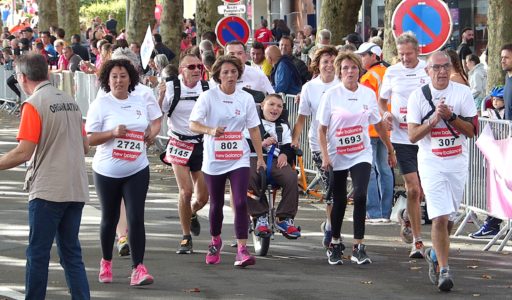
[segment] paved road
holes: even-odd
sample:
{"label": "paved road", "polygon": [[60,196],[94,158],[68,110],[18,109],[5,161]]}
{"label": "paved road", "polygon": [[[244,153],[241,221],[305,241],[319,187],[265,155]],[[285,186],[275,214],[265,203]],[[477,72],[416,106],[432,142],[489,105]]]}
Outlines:
{"label": "paved road", "polygon": [[[451,267],[454,272],[455,288],[449,295],[438,292],[427,280],[427,264],[422,260],[412,260],[407,257],[409,246],[402,243],[398,235],[398,224],[367,226],[366,242],[373,264],[361,266],[355,265],[346,260],[343,266],[329,266],[321,244],[320,223],[324,215],[323,205],[302,198],[296,223],[302,226],[303,238],[292,242],[280,236],[274,237],[268,257],[258,257],[256,265],[243,270],[233,267],[235,249],[226,246],[223,251],[221,264],[213,266],[205,265],[204,258],[208,242],[207,208],[201,211],[202,234],[194,240],[195,255],[176,255],[175,251],[181,237],[177,209],[177,188],[170,169],[159,165],[153,152],[151,159],[152,177],[146,207],[146,221],[147,243],[145,264],[155,277],[155,284],[142,288],[129,288],[130,259],[114,257],[113,267],[114,283],[106,285],[98,283],[97,278],[101,254],[99,243],[99,203],[90,177],[91,202],[84,209],[80,236],[93,299],[329,299],[333,298],[388,299],[512,299],[512,253],[512,247],[507,247],[503,253],[482,252],[483,242],[458,237],[452,245]],[[0,172],[0,299],[23,299],[25,255],[28,231],[26,194],[21,191],[25,167]],[[69,299],[64,277],[54,246],[50,267],[47,299]],[[0,155],[14,147],[18,123],[16,119],[0,111]],[[223,237],[228,244],[233,234],[232,216],[227,208]],[[349,212],[343,232],[349,242],[352,225]],[[429,226],[424,226],[425,238],[429,237]]]}

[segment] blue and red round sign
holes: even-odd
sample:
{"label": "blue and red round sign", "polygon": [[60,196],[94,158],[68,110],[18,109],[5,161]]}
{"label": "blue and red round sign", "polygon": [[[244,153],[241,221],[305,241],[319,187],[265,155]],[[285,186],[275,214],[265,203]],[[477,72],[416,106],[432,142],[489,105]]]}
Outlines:
{"label": "blue and red round sign", "polygon": [[235,16],[228,16],[223,18],[217,23],[215,31],[216,33],[218,42],[224,47],[227,43],[236,40],[246,44],[248,40],[250,35],[250,31],[248,23],[242,18]]}
{"label": "blue and red round sign", "polygon": [[448,6],[443,1],[437,0],[405,0],[398,5],[392,17],[393,31],[395,38],[402,34],[403,32],[410,31],[414,32],[419,42],[421,54],[429,54],[443,47],[450,37],[452,29],[452,20]]}

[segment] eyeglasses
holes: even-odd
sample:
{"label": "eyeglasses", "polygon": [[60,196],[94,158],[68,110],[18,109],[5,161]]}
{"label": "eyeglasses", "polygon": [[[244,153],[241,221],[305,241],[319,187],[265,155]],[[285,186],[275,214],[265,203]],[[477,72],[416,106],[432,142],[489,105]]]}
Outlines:
{"label": "eyeglasses", "polygon": [[438,64],[435,64],[430,66],[430,68],[432,68],[435,72],[439,72],[442,69],[446,70],[444,71],[449,71],[451,67],[451,64],[449,63],[447,63],[442,65]]}
{"label": "eyeglasses", "polygon": [[200,70],[201,70],[205,67],[201,64],[191,64],[189,65],[184,66],[181,68],[185,68],[192,71],[196,69],[196,68]]}

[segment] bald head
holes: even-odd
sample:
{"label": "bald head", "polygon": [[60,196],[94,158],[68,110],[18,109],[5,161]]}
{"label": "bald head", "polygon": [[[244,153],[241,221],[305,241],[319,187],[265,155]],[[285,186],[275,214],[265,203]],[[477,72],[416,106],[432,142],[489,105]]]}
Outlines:
{"label": "bald head", "polygon": [[273,45],[268,47],[267,48],[265,51],[265,56],[267,60],[268,61],[273,65],[277,64],[282,55],[281,52],[277,46]]}

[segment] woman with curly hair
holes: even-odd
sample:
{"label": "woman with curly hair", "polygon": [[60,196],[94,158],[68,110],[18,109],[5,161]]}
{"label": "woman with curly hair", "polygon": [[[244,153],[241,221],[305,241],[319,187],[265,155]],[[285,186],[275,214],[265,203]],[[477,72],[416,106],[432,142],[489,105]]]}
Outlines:
{"label": "woman with curly hair", "polygon": [[103,283],[112,283],[112,252],[120,210],[121,198],[125,201],[128,226],[129,242],[133,267],[130,284],[134,286],[145,285],[153,283],[153,278],[148,272],[143,263],[145,247],[144,209],[149,182],[149,162],[146,155],[145,142],[150,134],[148,129],[152,121],[161,118],[161,112],[157,107],[148,105],[148,101],[136,93],[132,93],[139,81],[139,75],[133,64],[128,59],[113,59],[105,62],[100,71],[99,76],[100,87],[108,93],[99,97],[91,104],[87,117],[86,129],[90,145],[98,146],[92,164],[93,173],[96,189],[101,205],[102,213],[100,231],[100,239],[102,251],[102,257],[100,265],[99,281]]}

